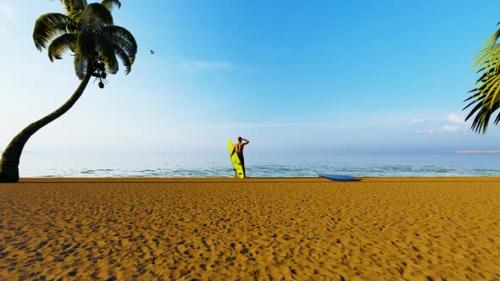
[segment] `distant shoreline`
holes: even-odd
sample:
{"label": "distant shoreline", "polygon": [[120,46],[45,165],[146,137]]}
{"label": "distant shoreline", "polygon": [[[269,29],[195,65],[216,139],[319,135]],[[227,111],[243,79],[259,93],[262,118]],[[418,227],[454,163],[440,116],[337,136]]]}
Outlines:
{"label": "distant shoreline", "polygon": [[461,154],[500,154],[500,150],[461,150],[457,151],[454,151],[454,153]]}
{"label": "distant shoreline", "polygon": [[[297,183],[341,183],[317,177],[249,177],[245,179],[239,179],[231,177],[87,177],[26,177],[20,179],[19,184],[74,184],[94,183],[145,184],[151,183],[170,184],[196,183],[203,184],[217,183],[224,184],[249,184],[272,183],[288,183],[292,184]],[[405,182],[500,182],[500,176],[437,176],[431,177],[427,176],[401,177],[384,177],[360,177],[361,181],[365,183],[398,182],[404,183]]]}

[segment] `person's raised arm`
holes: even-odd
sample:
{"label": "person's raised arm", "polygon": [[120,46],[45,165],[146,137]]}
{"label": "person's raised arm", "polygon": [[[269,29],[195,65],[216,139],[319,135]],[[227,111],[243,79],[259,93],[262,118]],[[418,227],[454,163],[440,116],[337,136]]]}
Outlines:
{"label": "person's raised arm", "polygon": [[250,143],[247,139],[243,139],[243,141],[242,145],[246,145]]}

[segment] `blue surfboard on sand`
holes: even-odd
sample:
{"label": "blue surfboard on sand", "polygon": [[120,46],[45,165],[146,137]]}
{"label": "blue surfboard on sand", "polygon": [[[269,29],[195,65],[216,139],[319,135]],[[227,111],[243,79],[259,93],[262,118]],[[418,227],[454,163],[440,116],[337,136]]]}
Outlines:
{"label": "blue surfboard on sand", "polygon": [[321,178],[324,178],[335,181],[360,181],[360,179],[359,178],[343,175],[324,174],[319,174],[320,179]]}

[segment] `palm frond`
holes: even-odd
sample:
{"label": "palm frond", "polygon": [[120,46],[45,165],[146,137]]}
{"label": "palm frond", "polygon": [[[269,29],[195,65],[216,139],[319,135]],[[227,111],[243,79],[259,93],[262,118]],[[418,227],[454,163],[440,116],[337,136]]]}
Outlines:
{"label": "palm frond", "polygon": [[36,20],[35,27],[33,33],[33,39],[36,47],[40,50],[46,47],[51,40],[59,35],[67,32],[76,24],[72,19],[65,15],[58,13],[49,13],[41,16]]}
{"label": "palm frond", "polygon": [[498,113],[496,118],[494,122],[495,126],[496,124],[497,126],[500,121],[500,113]]}
{"label": "palm frond", "polygon": [[67,15],[53,13],[43,15],[37,20],[33,34],[35,45],[38,49],[48,48],[48,55],[50,60],[61,59],[65,52],[70,51],[74,53],[74,61],[75,73],[81,80],[89,71],[104,75],[104,71],[115,75],[119,69],[119,61],[123,64],[126,74],[130,73],[137,51],[137,42],[131,33],[125,28],[113,25],[112,9],[121,7],[121,0],[101,0],[101,3],[87,3],[87,0],[60,0],[67,12]]}
{"label": "palm frond", "polygon": [[[485,47],[479,52],[479,54],[473,64],[474,66],[478,66],[480,70],[483,69],[488,69],[492,68],[495,63],[496,65],[500,56],[500,47],[497,43],[498,39],[500,36],[500,29],[497,29],[497,31],[487,38],[484,44]],[[495,67],[499,67],[498,65]]]}
{"label": "palm frond", "polygon": [[80,13],[84,10],[87,5],[87,1],[85,0],[61,0],[61,2],[65,8],[67,13],[70,17],[74,17],[76,14]]}
{"label": "palm frond", "polygon": [[[476,83],[477,87],[470,92],[471,94],[465,101],[469,103],[464,107],[464,110],[469,109],[469,113],[465,119],[466,121],[473,118],[471,129],[478,133],[485,133],[487,129],[491,116],[495,111],[499,109],[500,103],[500,46],[497,42],[500,36],[500,28],[489,37],[474,63],[479,69],[478,72],[480,76]],[[494,124],[500,123],[500,113],[495,119]]]}
{"label": "palm frond", "polygon": [[115,45],[115,49],[114,49],[116,54],[120,59],[120,60],[125,68],[125,74],[127,75],[131,72],[131,68],[134,62],[134,58],[129,57],[126,52],[125,52],[121,49]]}
{"label": "palm frond", "polygon": [[99,3],[93,3],[87,5],[81,16],[80,22],[83,26],[83,28],[95,30],[101,29],[106,26],[113,25],[113,18],[110,11],[103,5]]}
{"label": "palm frond", "polygon": [[486,133],[491,116],[495,110],[496,111],[498,109],[499,105],[497,102],[492,108],[488,107],[481,106],[480,105],[482,104],[478,104],[480,106],[479,108],[477,113],[476,114],[471,126],[472,127],[470,128],[478,133]]}
{"label": "palm frond", "polygon": [[114,26],[109,26],[104,29],[103,33],[106,39],[124,51],[130,58],[134,59],[137,52],[137,44],[135,39],[131,33],[125,28],[119,26],[113,25]]}
{"label": "palm frond", "polygon": [[490,98],[489,97],[490,101],[489,107],[493,107],[494,103],[495,103],[499,101],[499,97],[498,95],[500,91],[500,75],[494,75],[496,76],[492,76],[487,82],[484,83],[488,86],[487,94]]}
{"label": "palm frond", "polygon": [[118,72],[119,67],[115,52],[115,51],[112,45],[107,42],[103,40],[97,42],[97,46],[99,57],[104,64],[108,73],[115,74]]}
{"label": "palm frond", "polygon": [[55,39],[51,42],[48,48],[48,52],[49,58],[52,62],[55,59],[61,59],[63,54],[67,51],[69,50],[73,50],[74,51],[76,46],[77,38],[75,34],[68,33],[62,35]]}
{"label": "palm frond", "polygon": [[102,0],[101,4],[107,8],[107,9],[111,11],[114,6],[118,7],[116,8],[121,8],[121,2],[118,0]]}
{"label": "palm frond", "polygon": [[470,111],[468,115],[465,117],[465,121],[467,121],[475,115],[473,114],[476,114],[478,110],[480,110],[483,106],[481,102],[478,102],[474,101],[467,105],[467,106],[463,109],[468,108],[473,105],[475,105]]}

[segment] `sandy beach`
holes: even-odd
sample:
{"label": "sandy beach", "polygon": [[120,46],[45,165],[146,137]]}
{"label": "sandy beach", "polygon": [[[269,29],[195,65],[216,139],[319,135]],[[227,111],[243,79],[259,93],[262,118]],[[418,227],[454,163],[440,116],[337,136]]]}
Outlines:
{"label": "sandy beach", "polygon": [[449,280],[500,280],[500,178],[367,178],[360,182],[342,183],[313,178],[295,179],[253,179],[241,180],[217,178],[207,179],[23,179],[20,184],[0,184],[0,280]]}

